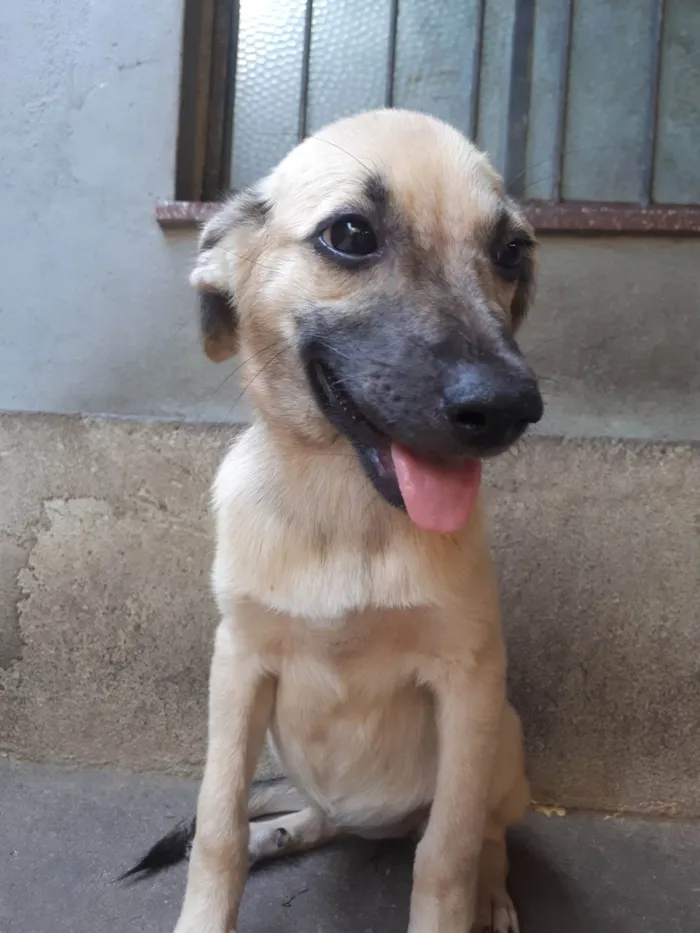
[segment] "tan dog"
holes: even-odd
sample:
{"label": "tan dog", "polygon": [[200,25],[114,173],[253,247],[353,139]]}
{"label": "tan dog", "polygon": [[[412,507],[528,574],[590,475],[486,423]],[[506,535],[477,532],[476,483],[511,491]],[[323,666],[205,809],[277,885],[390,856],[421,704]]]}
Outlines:
{"label": "tan dog", "polygon": [[[376,837],[418,832],[409,933],[466,933],[473,923],[496,933],[517,932],[516,914],[506,891],[505,827],[523,814],[528,802],[519,720],[505,700],[505,664],[497,590],[478,503],[481,458],[506,450],[543,411],[537,383],[512,339],[530,301],[535,263],[533,232],[485,157],[457,131],[427,116],[394,110],[373,112],[332,125],[299,145],[260,185],[233,198],[204,228],[192,282],[201,293],[204,348],[214,361],[241,352],[257,420],[236,440],[216,479],[217,548],[213,579],[222,619],[216,637],[210,684],[209,744],[184,904],[176,933],[227,933],[235,927],[249,861],[311,848],[344,833]],[[248,799],[254,770],[268,729],[292,786],[271,784]],[[298,808],[292,815],[249,823],[249,818]]]}

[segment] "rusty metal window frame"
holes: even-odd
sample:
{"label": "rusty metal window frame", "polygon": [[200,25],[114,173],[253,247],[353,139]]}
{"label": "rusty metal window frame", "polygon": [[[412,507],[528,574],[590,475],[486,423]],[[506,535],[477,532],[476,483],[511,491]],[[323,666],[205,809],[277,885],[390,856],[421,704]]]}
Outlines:
{"label": "rusty metal window frame", "polygon": [[180,90],[175,179],[175,198],[177,202],[195,203],[216,201],[228,189],[233,109],[235,89],[235,58],[237,43],[237,1],[233,0],[185,0],[183,15]]}
{"label": "rusty metal window frame", "polygon": [[[215,211],[217,201],[229,186],[238,30],[237,0],[185,0],[175,200],[158,203],[155,216],[164,228],[175,228],[200,223]],[[665,0],[655,0],[649,39],[649,85],[646,106],[644,144],[639,154],[641,183],[638,203],[621,203],[563,200],[562,193],[568,95],[575,0],[563,0],[566,4],[564,39],[558,69],[555,169],[549,200],[523,201],[537,232],[588,235],[653,235],[700,236],[700,205],[655,204],[653,194],[665,4]],[[505,181],[511,194],[522,201],[525,190],[527,140],[529,125],[535,25],[535,0],[516,0],[506,113]],[[468,133],[476,137],[486,0],[477,0],[477,30],[471,54],[472,76]],[[302,77],[298,116],[298,140],[307,136],[308,91],[314,0],[306,0]],[[390,0],[390,22],[384,104],[393,106],[398,20],[401,0]]]}
{"label": "rusty metal window frame", "polygon": [[[646,107],[644,144],[639,157],[642,182],[637,203],[581,202],[562,200],[562,185],[565,150],[566,124],[575,0],[566,0],[564,40],[559,65],[555,165],[550,200],[525,202],[533,225],[541,232],[591,234],[645,234],[700,235],[700,205],[653,204],[653,193],[665,7],[665,0],[654,0],[652,22],[649,37],[649,83]],[[535,16],[535,0],[516,0],[506,135],[507,141],[505,178],[513,197],[522,198],[526,178],[525,149],[527,139]]]}

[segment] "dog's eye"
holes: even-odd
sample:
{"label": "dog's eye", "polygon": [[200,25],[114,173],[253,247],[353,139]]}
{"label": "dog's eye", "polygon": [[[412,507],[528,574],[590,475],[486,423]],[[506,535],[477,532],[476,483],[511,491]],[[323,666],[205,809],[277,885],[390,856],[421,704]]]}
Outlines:
{"label": "dog's eye", "polygon": [[357,215],[348,215],[340,218],[320,233],[320,239],[323,245],[335,253],[347,257],[359,258],[369,256],[377,252],[378,246],[377,237],[368,221]]}
{"label": "dog's eye", "polygon": [[515,270],[521,263],[529,244],[522,240],[512,240],[497,249],[494,255],[494,262],[500,267],[505,270]]}

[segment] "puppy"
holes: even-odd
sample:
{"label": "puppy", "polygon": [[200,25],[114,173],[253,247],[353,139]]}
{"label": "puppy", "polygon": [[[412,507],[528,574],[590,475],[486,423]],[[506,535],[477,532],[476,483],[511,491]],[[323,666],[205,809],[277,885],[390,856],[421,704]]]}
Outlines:
{"label": "puppy", "polygon": [[[534,233],[485,156],[456,130],[426,115],[385,109],[338,122],[301,143],[262,183],[233,197],[204,228],[192,281],[200,294],[204,350],[216,362],[240,352],[256,419],[236,440],[213,486],[218,540],[212,581],[221,614],[211,667],[208,754],[199,800],[186,894],[176,933],[227,933],[234,930],[249,862],[309,849],[343,834],[377,837],[418,834],[408,933],[466,933],[474,924],[493,933],[515,933],[518,920],[506,890],[506,826],[521,817],[529,801],[519,720],[505,699],[505,659],[494,570],[483,530],[479,494],[482,460],[507,450],[543,413],[538,384],[513,339],[531,300],[536,261]],[[268,731],[290,783],[264,785],[249,797],[254,769]],[[281,811],[287,816],[249,822]]]}

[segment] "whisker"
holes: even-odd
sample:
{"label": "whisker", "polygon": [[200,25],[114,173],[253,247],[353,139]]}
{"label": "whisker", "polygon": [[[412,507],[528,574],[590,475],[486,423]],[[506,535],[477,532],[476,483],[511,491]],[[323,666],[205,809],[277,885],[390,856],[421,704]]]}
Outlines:
{"label": "whisker", "polygon": [[280,343],[280,339],[276,339],[275,341],[243,360],[220,381],[196,413],[195,417],[200,419],[207,407],[213,400],[221,389],[240,371],[242,367],[263,353]]}
{"label": "whisker", "polygon": [[341,151],[354,160],[369,173],[376,172],[376,165],[369,166],[353,153],[340,145],[317,134],[313,134],[310,138],[321,141]]}
{"label": "whisker", "polygon": [[251,378],[246,384],[241,392],[234,402],[228,412],[224,423],[227,423],[232,413],[252,384],[256,378],[262,374],[266,369],[288,349],[285,344],[280,351],[273,355],[271,359],[266,362]]}

